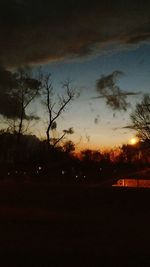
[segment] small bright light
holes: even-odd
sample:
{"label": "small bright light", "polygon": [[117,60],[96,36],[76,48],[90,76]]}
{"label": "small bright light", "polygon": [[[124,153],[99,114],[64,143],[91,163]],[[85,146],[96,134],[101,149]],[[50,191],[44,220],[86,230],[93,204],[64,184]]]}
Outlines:
{"label": "small bright light", "polygon": [[138,138],[134,137],[132,138],[131,138],[129,142],[131,145],[136,145],[134,144],[138,143]]}

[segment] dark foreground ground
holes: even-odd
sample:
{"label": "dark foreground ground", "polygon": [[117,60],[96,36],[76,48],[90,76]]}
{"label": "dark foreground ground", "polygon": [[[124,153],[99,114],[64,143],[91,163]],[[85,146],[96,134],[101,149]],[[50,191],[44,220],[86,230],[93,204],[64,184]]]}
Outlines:
{"label": "dark foreground ground", "polygon": [[59,266],[71,267],[78,266],[86,267],[87,266],[113,266],[117,267],[132,266],[150,266],[150,190],[111,188],[106,189],[95,186],[55,186],[12,183],[0,183],[0,266],[43,266],[48,266],[52,267]]}

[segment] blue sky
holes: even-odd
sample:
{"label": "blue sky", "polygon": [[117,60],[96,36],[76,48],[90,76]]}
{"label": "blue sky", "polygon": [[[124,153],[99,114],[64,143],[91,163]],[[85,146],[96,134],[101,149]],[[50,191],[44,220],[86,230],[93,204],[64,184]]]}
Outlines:
{"label": "blue sky", "polygon": [[[121,128],[129,124],[129,115],[135,106],[136,102],[140,101],[142,95],[129,97],[128,99],[132,106],[125,112],[113,112],[105,103],[104,99],[92,99],[92,97],[97,96],[95,85],[97,80],[103,75],[108,75],[115,71],[120,71],[124,72],[124,76],[120,77],[118,83],[122,90],[136,92],[149,93],[150,75],[150,1],[136,0],[118,0],[114,1],[108,0],[94,1],[76,0],[57,0],[53,1],[45,0],[6,0],[0,2],[0,25],[1,29],[0,42],[0,63],[6,68],[16,69],[20,66],[28,65],[37,66],[42,65],[44,70],[50,71],[52,75],[56,94],[61,91],[60,82],[67,78],[71,79],[74,86],[81,91],[81,97],[74,101],[68,110],[59,121],[58,126],[58,132],[65,128],[74,127],[75,133],[72,137],[75,143],[80,143],[84,147],[94,148],[116,146],[128,141],[134,133]],[[43,123],[34,125],[33,129],[40,136],[44,136],[44,121],[46,121],[46,113],[44,113],[42,107],[38,104],[34,106],[42,119]]]}
{"label": "blue sky", "polygon": [[[107,148],[117,146],[128,142],[131,137],[135,135],[133,131],[121,128],[130,123],[130,119],[129,114],[134,110],[136,102],[140,102],[143,93],[150,93],[149,83],[150,85],[150,45],[146,43],[141,44],[141,45],[123,48],[117,48],[113,51],[104,52],[98,55],[80,59],[61,60],[43,65],[43,70],[51,72],[54,87],[56,94],[61,92],[61,82],[68,78],[72,80],[72,85],[81,92],[81,96],[72,103],[64,114],[59,120],[58,127],[58,132],[69,127],[73,127],[75,131],[74,135],[70,137],[79,147],[98,148]],[[113,112],[105,103],[105,99],[92,99],[92,97],[97,96],[96,87],[96,81],[102,74],[106,75],[111,73],[116,70],[121,70],[124,74],[118,81],[119,86],[124,90],[135,92],[141,92],[141,94],[136,96],[129,96],[128,101],[131,105],[126,112],[122,111]],[[42,108],[37,110],[46,122],[46,113],[43,114]],[[44,129],[41,124],[39,132],[42,137],[44,134]]]}

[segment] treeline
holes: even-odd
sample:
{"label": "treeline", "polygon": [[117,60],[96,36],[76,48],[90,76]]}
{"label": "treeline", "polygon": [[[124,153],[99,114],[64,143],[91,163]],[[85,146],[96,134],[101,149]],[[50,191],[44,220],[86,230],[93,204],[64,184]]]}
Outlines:
{"label": "treeline", "polygon": [[33,135],[20,135],[19,142],[18,141],[18,134],[14,134],[7,132],[0,132],[0,155],[1,179],[16,179],[19,181],[31,180],[32,181],[42,182],[46,181],[50,183],[106,183],[117,177],[124,175],[127,175],[133,172],[136,172],[144,167],[148,167],[150,162],[150,144],[149,140],[141,142],[134,146],[128,145],[124,145],[120,148],[106,152],[87,150],[82,151],[77,156],[74,152],[74,148],[73,143],[67,143],[62,146],[55,147],[51,145],[47,148],[47,141],[42,141]]}
{"label": "treeline", "polygon": [[[77,90],[73,88],[69,80],[62,82],[61,86],[61,90],[55,90],[53,86],[51,74],[40,69],[36,72],[26,66],[15,71],[7,70],[0,65],[0,111],[1,121],[0,144],[0,157],[1,175],[2,179],[12,177],[19,180],[30,180],[42,181],[71,183],[90,182],[102,183],[120,175],[135,171],[144,166],[148,166],[150,161],[150,95],[144,95],[141,103],[137,104],[135,110],[131,115],[131,124],[124,128],[134,129],[140,141],[136,146],[124,145],[116,150],[105,152],[87,150],[81,151],[79,158],[74,155],[75,145],[72,141],[66,139],[67,135],[72,135],[74,131],[73,127],[59,131],[59,119],[69,105],[75,98],[79,96]],[[46,122],[45,127],[45,140],[41,141],[34,135],[29,134],[30,130],[30,122],[42,122],[43,118],[40,118],[34,109],[36,100],[39,105],[39,110],[45,111],[45,116]]]}

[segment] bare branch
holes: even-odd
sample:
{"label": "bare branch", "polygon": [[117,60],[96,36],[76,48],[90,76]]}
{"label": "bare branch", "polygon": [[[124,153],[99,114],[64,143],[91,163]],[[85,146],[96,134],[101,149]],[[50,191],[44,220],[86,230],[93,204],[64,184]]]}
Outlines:
{"label": "bare branch", "polygon": [[[65,89],[65,93],[62,96],[58,95],[57,96],[58,102],[54,100],[53,86],[52,84],[51,75],[49,74],[45,74],[47,75],[43,76],[43,81],[42,85],[46,99],[46,106],[48,113],[48,124],[46,132],[48,147],[50,144],[50,131],[53,130],[53,125],[65,110],[69,103],[74,99],[75,95],[75,90],[71,88],[70,82],[71,81],[67,80],[62,84],[62,88]],[[56,142],[52,145],[55,146],[64,138],[66,134],[69,134],[66,132],[64,132],[60,138],[56,140]]]}
{"label": "bare branch", "polygon": [[142,139],[142,140],[149,139],[150,139],[150,104],[150,96],[148,95],[144,95],[142,102],[136,105],[135,111],[130,115],[131,120],[132,124],[131,123],[130,128],[136,130],[137,132],[138,137]]}

